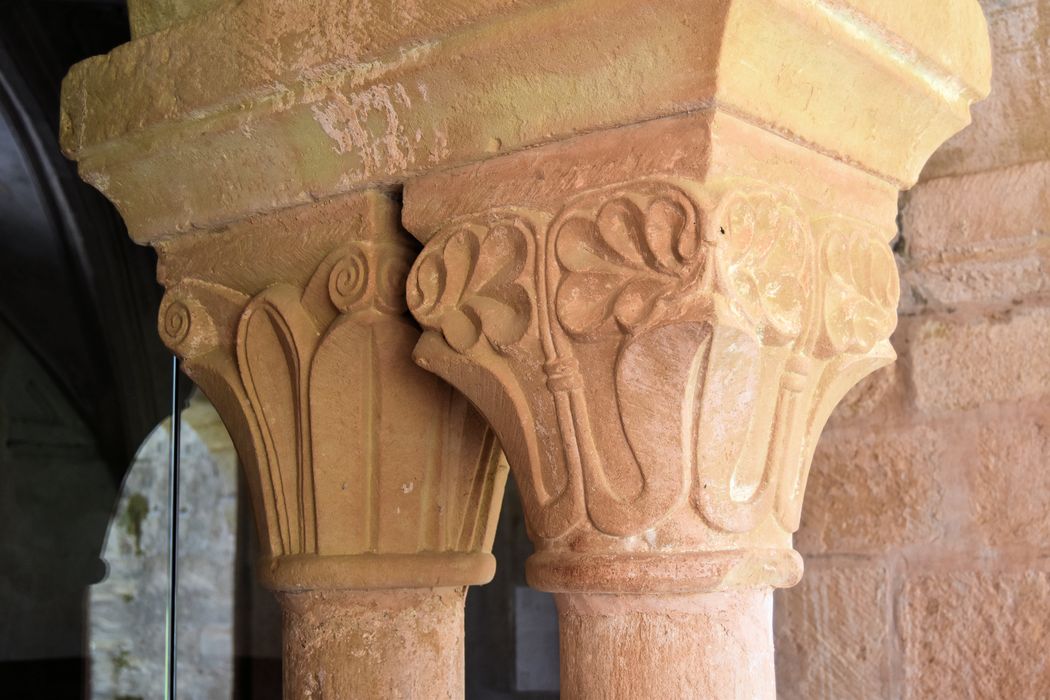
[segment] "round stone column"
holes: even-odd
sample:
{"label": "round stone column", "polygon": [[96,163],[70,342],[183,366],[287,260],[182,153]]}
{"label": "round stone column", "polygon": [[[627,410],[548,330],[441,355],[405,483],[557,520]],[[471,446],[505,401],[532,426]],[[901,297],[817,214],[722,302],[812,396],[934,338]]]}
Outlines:
{"label": "round stone column", "polygon": [[[491,581],[496,563],[489,552],[506,474],[498,444],[483,420],[451,387],[417,367],[410,358],[420,331],[405,317],[404,282],[414,252],[399,228],[397,203],[383,192],[365,191],[234,223],[218,235],[180,238],[167,244],[161,256],[161,276],[168,289],[160,311],[159,332],[169,347],[183,358],[183,369],[212,401],[227,426],[244,469],[264,555],[257,568],[263,584],[277,595],[284,609],[284,698],[460,698],[463,694],[463,606],[466,587]],[[256,241],[265,241],[266,255],[243,254]]]}
{"label": "round stone column", "polygon": [[702,698],[706,700],[776,700],[772,624],[772,589],[697,594],[653,595],[566,593],[555,594],[559,614],[561,663],[561,691],[563,700],[596,700],[608,698]]}
{"label": "round stone column", "polygon": [[463,626],[465,587],[429,589],[403,589],[368,591],[313,591],[277,594],[283,611],[284,697],[289,698],[380,698],[412,700],[418,698],[449,699],[462,698],[464,693],[464,657]]}

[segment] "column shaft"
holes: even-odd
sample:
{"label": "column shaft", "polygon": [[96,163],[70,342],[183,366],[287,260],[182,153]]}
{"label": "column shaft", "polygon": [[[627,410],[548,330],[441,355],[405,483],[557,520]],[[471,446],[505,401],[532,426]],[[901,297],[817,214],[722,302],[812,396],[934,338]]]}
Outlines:
{"label": "column shaft", "polygon": [[580,593],[556,594],[560,625],[561,683],[563,700],[596,700],[602,698],[643,698],[713,700],[776,700],[772,630],[772,591],[768,589],[689,595],[611,595]]}
{"label": "column shaft", "polygon": [[437,589],[405,589],[366,591],[315,591],[279,594],[283,612],[284,698],[376,698],[414,700],[421,697],[439,700],[464,697],[464,675],[463,623],[465,587]]}

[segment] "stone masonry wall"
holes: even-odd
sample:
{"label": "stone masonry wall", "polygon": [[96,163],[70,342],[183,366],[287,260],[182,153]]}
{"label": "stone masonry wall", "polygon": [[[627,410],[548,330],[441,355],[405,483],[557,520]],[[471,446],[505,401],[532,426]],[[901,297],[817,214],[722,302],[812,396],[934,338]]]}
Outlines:
{"label": "stone masonry wall", "polygon": [[929,164],[922,182],[903,199],[898,257],[904,283],[900,326],[893,340],[901,361],[863,382],[840,407],[827,428],[815,458],[797,545],[807,560],[807,573],[798,588],[779,593],[776,612],[779,696],[784,699],[831,700],[860,698],[997,700],[1050,698],[1050,453],[1050,0],[983,0],[996,52],[993,96],[975,109],[975,124],[944,147]]}
{"label": "stone masonry wall", "polygon": [[[143,443],[124,482],[121,496],[107,535],[103,555],[109,571],[104,581],[91,587],[88,597],[90,629],[86,642],[90,658],[90,697],[96,700],[140,700],[164,697],[166,636],[165,618],[169,592],[168,554],[170,421],[165,420]],[[212,405],[198,394],[182,412],[179,531],[178,698],[186,700],[230,699],[233,688],[235,578],[237,510],[237,457],[229,437]]]}

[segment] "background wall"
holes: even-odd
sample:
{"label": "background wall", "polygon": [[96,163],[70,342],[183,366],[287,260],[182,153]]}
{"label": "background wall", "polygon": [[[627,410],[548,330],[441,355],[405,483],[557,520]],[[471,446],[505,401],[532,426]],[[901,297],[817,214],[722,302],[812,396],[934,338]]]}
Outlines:
{"label": "background wall", "polygon": [[778,593],[776,614],[780,698],[833,699],[872,698],[1033,699],[1050,697],[1050,416],[1050,0],[984,0],[996,57],[993,96],[975,109],[975,124],[948,144],[930,162],[919,185],[903,198],[898,258],[904,282],[900,326],[893,340],[901,361],[865,381],[841,405],[824,434],[813,467],[797,546],[806,559],[807,573],[798,588]]}
{"label": "background wall", "polygon": [[0,0],[0,612],[0,684],[6,697],[80,698],[86,687],[84,591],[106,574],[98,553],[130,456],[166,410],[169,359],[155,332],[158,299],[153,251],[133,245],[112,205],[77,176],[74,164],[64,158],[57,147],[59,83],[74,61],[109,50],[129,37],[125,8],[112,0]]}
{"label": "background wall", "polygon": [[102,459],[95,437],[56,383],[33,354],[0,318],[0,687],[11,688],[13,696],[77,697],[85,626],[82,602],[85,587],[104,577],[105,568],[97,553],[116,493],[106,462]]}
{"label": "background wall", "polygon": [[[169,597],[169,505],[170,420],[165,420],[145,439],[126,476],[101,554],[107,566],[106,580],[89,588],[87,649],[90,654],[90,697],[97,700],[161,698],[165,691],[166,614]],[[233,444],[212,405],[197,395],[182,412],[179,530],[178,625],[178,697],[187,700],[205,700],[234,697],[235,609],[238,509],[238,463]]]}

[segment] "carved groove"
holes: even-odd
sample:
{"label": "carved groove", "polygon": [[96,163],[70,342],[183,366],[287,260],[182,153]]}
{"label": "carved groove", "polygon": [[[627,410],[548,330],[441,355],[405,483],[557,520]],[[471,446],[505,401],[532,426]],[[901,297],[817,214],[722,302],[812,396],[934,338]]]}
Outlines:
{"label": "carved groove", "polygon": [[[430,241],[409,275],[409,308],[427,331],[416,353],[420,362],[468,393],[494,423],[523,488],[527,515],[540,538],[556,539],[586,524],[607,536],[628,537],[652,531],[691,503],[706,532],[746,535],[771,517],[787,531],[795,530],[812,449],[831,408],[860,377],[893,358],[887,340],[895,324],[899,288],[892,254],[882,237],[865,224],[838,216],[815,219],[792,193],[749,182],[704,185],[676,180],[647,179],[575,195],[557,214],[503,208],[452,223]],[[549,491],[552,482],[565,484],[561,491]]]}
{"label": "carved groove", "polygon": [[[395,243],[360,241],[344,244],[324,258],[304,287],[275,283],[253,297],[210,283],[187,279],[168,290],[160,312],[159,329],[166,344],[185,359],[184,368],[212,400],[229,427],[245,466],[263,541],[272,558],[308,555],[412,554],[418,552],[479,552],[486,546],[492,509],[497,507],[504,476],[498,465],[500,450],[478,414],[450,388],[412,364],[411,352],[420,333],[401,315],[405,309],[403,292],[411,251]],[[449,431],[455,431],[455,445],[449,444]]]}

